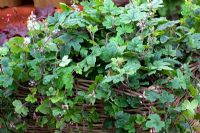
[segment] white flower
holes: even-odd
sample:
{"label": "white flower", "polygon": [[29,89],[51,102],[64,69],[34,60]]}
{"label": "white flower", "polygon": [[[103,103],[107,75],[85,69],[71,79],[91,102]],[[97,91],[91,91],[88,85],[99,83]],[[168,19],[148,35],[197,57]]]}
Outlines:
{"label": "white flower", "polygon": [[68,58],[68,55],[65,55],[62,59],[61,63],[59,65],[60,67],[64,67],[68,65],[71,61],[72,60]]}
{"label": "white flower", "polygon": [[28,18],[27,22],[27,26],[28,30],[39,30],[40,29],[40,25],[38,21],[37,23],[37,19],[36,16],[32,11],[31,14]]}
{"label": "white flower", "polygon": [[92,93],[87,96],[91,97],[96,98],[96,95],[94,90]]}
{"label": "white flower", "polygon": [[54,34],[56,34],[61,31],[59,29],[55,29],[51,32]]}
{"label": "white flower", "polygon": [[80,10],[76,4],[74,2],[71,6],[73,9],[74,7],[74,10],[79,12]]}
{"label": "white flower", "polygon": [[31,43],[31,39],[29,37],[25,37],[24,40],[24,44],[30,44]]}
{"label": "white flower", "polygon": [[69,105],[65,104],[66,105],[62,105],[62,108],[68,110],[69,110]]}

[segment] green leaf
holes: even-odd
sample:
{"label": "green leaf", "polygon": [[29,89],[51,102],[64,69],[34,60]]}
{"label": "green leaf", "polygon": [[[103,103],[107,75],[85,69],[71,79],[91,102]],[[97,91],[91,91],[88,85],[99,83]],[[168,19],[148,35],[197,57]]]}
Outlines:
{"label": "green leaf", "polygon": [[139,70],[141,66],[139,61],[135,59],[131,59],[129,60],[128,60],[126,64],[125,64],[123,69],[125,70],[126,74],[131,75],[135,74],[137,71],[138,70]]}
{"label": "green leaf", "polygon": [[65,88],[67,91],[67,95],[70,96],[71,96],[73,92],[72,92],[74,81],[74,79],[72,73],[73,70],[70,66],[69,68],[63,69],[64,73],[64,75],[62,77],[62,81],[65,86]]}
{"label": "green leaf", "polygon": [[112,15],[116,15],[120,14],[121,10],[117,7],[115,5],[113,1],[111,0],[104,0],[103,4],[104,5],[99,8],[100,9],[102,13],[111,13]]}
{"label": "green leaf", "polygon": [[84,27],[88,24],[87,20],[82,18],[80,14],[81,13],[77,11],[73,12],[75,11],[68,11],[70,12],[65,12],[62,14],[66,13],[66,15],[62,17],[64,17],[65,18],[61,21],[62,23],[61,22],[62,27],[64,27],[66,29],[73,27]]}
{"label": "green leaf", "polygon": [[112,59],[110,58],[112,58],[118,55],[118,49],[116,44],[114,43],[110,43],[107,45],[102,47],[101,49],[101,53],[100,57],[103,61],[108,62]]}
{"label": "green leaf", "polygon": [[152,70],[160,70],[158,71],[163,70],[174,70],[170,67],[169,67],[171,64],[167,62],[165,62],[162,60],[157,60],[159,61],[154,61],[152,65],[149,65],[149,68]]}
{"label": "green leaf", "polygon": [[199,104],[197,100],[193,100],[190,102],[189,100],[185,100],[182,104],[181,106],[183,111],[184,110],[189,111],[191,114],[192,115],[194,116],[195,114],[195,110],[198,106],[198,104]]}
{"label": "green leaf", "polygon": [[25,116],[26,116],[29,111],[28,108],[23,105],[20,100],[14,100],[16,101],[12,101],[14,102],[12,103],[15,108],[15,112],[19,114],[21,114]]}
{"label": "green leaf", "polygon": [[135,123],[135,118],[132,116],[131,116],[128,123],[124,126],[124,129],[128,131],[128,133],[135,133],[136,132]]}
{"label": "green leaf", "polygon": [[[13,78],[7,75],[0,75],[0,86],[4,86],[2,87],[6,88],[12,85],[13,83]],[[5,81],[6,81],[6,82],[5,83]]]}
{"label": "green leaf", "polygon": [[[160,37],[160,42],[162,43],[166,43],[169,39],[169,37],[165,35],[164,35]],[[170,44],[170,46],[171,46],[171,45]]]}
{"label": "green leaf", "polygon": [[11,38],[8,42],[8,46],[10,47],[12,53],[18,54],[19,53],[24,52],[22,51],[26,49],[26,48],[24,45],[23,47],[24,39],[23,37],[13,37],[15,38]]}
{"label": "green leaf", "polygon": [[191,84],[188,86],[188,89],[190,93],[191,96],[194,97],[198,95],[199,94],[199,90],[196,88]]}
{"label": "green leaf", "polygon": [[45,46],[48,51],[52,51],[57,52],[58,50],[57,44],[50,42],[52,43],[47,43]]}
{"label": "green leaf", "polygon": [[59,92],[60,95],[54,96],[50,98],[50,99],[52,103],[56,103],[64,100],[63,94],[62,96]]}
{"label": "green leaf", "polygon": [[98,29],[97,25],[95,26],[89,25],[88,27],[87,25],[87,30],[94,34],[98,31]]}
{"label": "green leaf", "polygon": [[104,80],[103,79],[103,83],[113,82],[115,84],[121,82],[125,81],[124,80],[124,79],[123,75],[119,74],[118,75],[110,76],[106,76]]}
{"label": "green leaf", "polygon": [[175,100],[174,97],[174,95],[170,94],[166,91],[163,91],[160,97],[160,101],[161,103],[172,102]]}
{"label": "green leaf", "polygon": [[56,92],[53,87],[50,87],[48,91],[46,91],[47,96],[55,96],[56,94]]}
{"label": "green leaf", "polygon": [[107,16],[106,15],[105,20],[103,23],[103,27],[104,25],[107,29],[114,28],[114,26],[116,26],[120,25],[120,18],[118,17],[111,16]]}
{"label": "green leaf", "polygon": [[103,124],[103,128],[108,129],[112,129],[113,125],[113,121],[109,119],[105,119],[104,123]]}
{"label": "green leaf", "polygon": [[127,14],[122,14],[120,15],[121,21],[122,23],[127,24],[131,22],[138,21],[146,18],[147,17],[147,13],[142,11],[141,12],[139,8],[130,8],[132,9],[128,10]]}
{"label": "green leaf", "polygon": [[137,113],[135,122],[140,125],[144,122],[146,121],[145,117],[139,114],[138,115]]}
{"label": "green leaf", "polygon": [[190,36],[189,37],[190,46],[195,49],[200,49],[200,44],[199,46],[200,42],[200,33],[196,33],[194,34],[193,34]]}
{"label": "green leaf", "polygon": [[159,99],[160,99],[160,96],[157,92],[153,91],[147,91],[146,93],[147,97],[147,101],[148,99],[150,102],[154,102]]}
{"label": "green leaf", "polygon": [[94,46],[90,49],[92,50],[92,55],[98,56],[101,55],[101,50],[99,46]]}
{"label": "green leaf", "polygon": [[10,50],[6,47],[2,47],[1,45],[0,50],[0,55],[3,56],[7,55],[7,54],[9,51]]}
{"label": "green leaf", "polygon": [[161,131],[164,126],[165,128],[165,123],[162,121],[161,120],[159,115],[155,114],[150,114],[148,117],[150,120],[146,122],[146,127],[151,128],[155,128],[156,132],[157,132]]}
{"label": "green leaf", "polygon": [[118,112],[115,114],[116,123],[115,121],[115,124],[116,128],[122,128],[126,125],[129,120],[130,116],[129,114],[125,113],[122,111]]}
{"label": "green leaf", "polygon": [[85,58],[88,54],[88,50],[87,49],[82,47],[80,52],[81,56]]}
{"label": "green leaf", "polygon": [[92,67],[94,67],[96,62],[96,57],[94,55],[90,55],[85,59],[87,60],[87,64]]}
{"label": "green leaf", "polygon": [[56,75],[45,75],[43,79],[43,84],[46,85],[50,83],[52,81],[54,81],[52,80],[58,78],[58,76]]}
{"label": "green leaf", "polygon": [[180,69],[177,69],[177,77],[180,85],[183,89],[187,89],[186,79],[185,78],[183,74]]}
{"label": "green leaf", "polygon": [[55,117],[61,114],[62,112],[60,108],[53,108],[52,111],[53,116]]}
{"label": "green leaf", "polygon": [[152,7],[154,8],[158,8],[163,7],[163,0],[153,0],[151,3]]}
{"label": "green leaf", "polygon": [[42,128],[46,123],[47,125],[48,121],[47,117],[42,117],[40,124]]}
{"label": "green leaf", "polygon": [[179,23],[179,20],[175,20],[177,21],[170,21],[164,24],[158,26],[157,30],[161,30],[159,31],[166,30],[168,28],[170,28],[174,26]]}
{"label": "green leaf", "polygon": [[37,98],[34,97],[34,95],[29,94],[25,99],[27,102],[34,103],[37,101]]}
{"label": "green leaf", "polygon": [[126,97],[116,97],[115,101],[114,99],[115,104],[119,106],[120,107],[128,107],[128,104],[126,100]]}
{"label": "green leaf", "polygon": [[116,30],[118,35],[121,35],[125,33],[132,33],[133,32],[133,28],[132,25],[124,25],[126,24],[121,25],[119,28],[118,26]]}
{"label": "green leaf", "polygon": [[72,10],[71,7],[70,8],[67,4],[63,3],[59,3],[60,7],[62,10],[62,11],[66,11],[64,12]]}
{"label": "green leaf", "polygon": [[72,114],[71,118],[73,122],[78,123],[80,122],[82,118],[80,114],[77,113],[73,115]]}
{"label": "green leaf", "polygon": [[172,45],[165,45],[165,49],[162,50],[162,53],[167,56],[171,56],[174,57],[176,56],[176,50],[173,50]]}
{"label": "green leaf", "polygon": [[44,102],[36,108],[36,112],[40,112],[44,114],[49,114],[51,111],[50,105],[48,100],[44,100],[46,101],[42,101]]}
{"label": "green leaf", "polygon": [[[70,49],[72,47],[73,47],[75,51],[79,52],[81,48],[80,42],[81,44],[83,42],[83,38],[79,36],[75,35],[71,35],[71,34],[66,33],[62,35],[58,38],[55,40],[62,43],[66,45],[62,47],[68,46],[65,48]],[[70,50],[69,53],[65,53],[65,55],[70,53]]]}
{"label": "green leaf", "polygon": [[[57,129],[61,128],[65,128],[64,127],[65,124],[63,120],[58,120],[60,121],[56,121],[56,127]],[[55,130],[54,133],[60,133],[60,131],[59,130]]]}
{"label": "green leaf", "polygon": [[179,89],[181,88],[179,81],[180,80],[176,77],[171,81],[167,84],[167,86],[168,88]]}
{"label": "green leaf", "polygon": [[34,80],[38,81],[39,80],[42,78],[42,75],[39,67],[34,67],[29,73],[30,76],[34,77]]}
{"label": "green leaf", "polygon": [[136,108],[140,107],[141,103],[140,102],[141,99],[138,97],[129,97],[128,96],[127,101],[129,104],[131,108]]}
{"label": "green leaf", "polygon": [[128,47],[128,50],[133,50],[139,52],[143,52],[145,49],[145,45],[143,45],[143,41],[141,37],[139,35],[138,37],[134,37],[128,45],[127,49]]}

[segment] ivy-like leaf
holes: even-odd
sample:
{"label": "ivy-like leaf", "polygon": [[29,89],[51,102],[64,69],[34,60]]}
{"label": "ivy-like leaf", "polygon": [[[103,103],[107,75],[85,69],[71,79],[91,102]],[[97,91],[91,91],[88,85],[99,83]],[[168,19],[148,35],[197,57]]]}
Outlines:
{"label": "ivy-like leaf", "polygon": [[199,46],[200,42],[200,33],[194,33],[196,34],[192,34],[189,38],[190,42],[190,46],[193,48],[198,49],[200,49],[200,44]]}
{"label": "ivy-like leaf", "polygon": [[135,123],[135,118],[132,116],[130,116],[130,118],[128,122],[124,127],[124,129],[128,131],[128,133],[135,133],[136,132]]}
{"label": "ivy-like leaf", "polygon": [[129,120],[130,116],[130,115],[121,111],[115,114],[116,123],[115,121],[115,124],[116,128],[123,128]]}
{"label": "ivy-like leaf", "polygon": [[101,53],[100,57],[103,61],[108,62],[114,57],[117,55],[118,55],[118,49],[116,44],[112,42],[107,45],[102,47],[101,49]]}
{"label": "ivy-like leaf", "polygon": [[53,79],[57,79],[58,77],[58,75],[54,74],[56,75],[48,75],[44,76],[43,80],[43,84],[46,85],[50,83]]}
{"label": "ivy-like leaf", "polygon": [[133,32],[133,28],[132,25],[121,25],[121,27],[117,27],[116,31],[117,29],[117,34],[120,35],[124,34],[125,33],[132,33]]}
{"label": "ivy-like leaf", "polygon": [[170,21],[164,24],[158,26],[157,30],[161,30],[159,31],[166,30],[168,28],[170,28],[174,26],[179,23],[179,20],[175,20],[177,21]]}
{"label": "ivy-like leaf", "polygon": [[161,103],[172,102],[175,100],[174,97],[174,95],[170,94],[166,91],[163,91],[160,97],[160,101]]}
{"label": "ivy-like leaf", "polygon": [[27,102],[34,103],[37,101],[37,98],[34,97],[34,95],[29,94],[25,99]]}
{"label": "ivy-like leaf", "polygon": [[161,120],[159,115],[155,114],[150,114],[148,117],[150,120],[146,122],[146,127],[151,128],[155,128],[156,132],[157,132],[161,131],[164,126],[165,128],[165,123],[162,121]]}
{"label": "ivy-like leaf", "polygon": [[6,47],[0,47],[0,55],[3,56],[7,55],[7,54],[9,51],[10,50]]}
{"label": "ivy-like leaf", "polygon": [[117,7],[116,6],[112,0],[104,0],[103,4],[104,5],[99,8],[102,12],[103,13],[111,13],[113,15],[117,15],[121,13],[121,10]]}
{"label": "ivy-like leaf", "polygon": [[183,74],[180,69],[177,69],[177,77],[179,81],[180,85],[183,89],[187,89],[187,87],[186,80]]}
{"label": "ivy-like leaf", "polygon": [[21,114],[25,116],[26,116],[29,111],[28,108],[23,105],[20,100],[15,100],[13,103],[13,105],[15,108],[16,113]]}
{"label": "ivy-like leaf", "polygon": [[147,13],[142,11],[141,12],[139,8],[130,8],[132,9],[128,10],[127,14],[122,14],[120,15],[121,21],[122,23],[127,24],[131,22],[138,21],[146,18],[147,17]]}
{"label": "ivy-like leaf", "polygon": [[137,71],[138,70],[139,70],[141,66],[139,61],[137,60],[131,59],[133,60],[128,60],[126,64],[125,64],[123,69],[125,70],[126,74],[131,75],[135,74]]}
{"label": "ivy-like leaf", "polygon": [[165,45],[165,49],[162,50],[162,53],[165,55],[175,57],[176,55],[176,50],[173,50],[172,45]]}
{"label": "ivy-like leaf", "polygon": [[56,95],[56,92],[53,87],[50,87],[48,91],[46,91],[46,95],[48,96],[52,96]]}
{"label": "ivy-like leaf", "polygon": [[103,23],[103,27],[104,25],[107,29],[114,28],[114,26],[116,26],[120,25],[120,18],[118,17],[111,16],[107,16],[106,15],[105,20]]}
{"label": "ivy-like leaf", "polygon": [[66,45],[64,47],[63,45],[63,50],[66,51],[66,50],[69,52],[65,53],[64,51],[65,55],[68,54],[66,55],[70,54],[71,50],[70,52],[71,47],[73,47],[75,51],[79,52],[81,48],[80,42],[81,43],[83,42],[83,38],[79,37],[81,36],[77,37],[76,35],[72,35],[67,33],[62,35],[54,41],[59,42]]}
{"label": "ivy-like leaf", "polygon": [[87,60],[87,64],[92,67],[94,67],[96,62],[96,57],[94,55],[90,55],[85,59]]}
{"label": "ivy-like leaf", "polygon": [[167,62],[165,62],[162,60],[157,60],[159,61],[154,61],[152,65],[151,65],[148,67],[152,70],[174,70],[170,67],[169,67],[171,64]]}
{"label": "ivy-like leaf", "polygon": [[[7,88],[7,87],[12,85],[13,81],[13,78],[7,75],[0,75],[0,86],[5,87],[3,88]],[[5,83],[5,81],[6,81],[6,82]]]}
{"label": "ivy-like leaf", "polygon": [[125,81],[124,80],[124,79],[123,75],[119,74],[118,75],[110,76],[106,76],[104,80],[103,79],[103,83],[107,83],[112,82],[115,84],[121,82]]}
{"label": "ivy-like leaf", "polygon": [[158,8],[163,7],[163,0],[153,0],[151,3],[153,8]]}
{"label": "ivy-like leaf", "polygon": [[154,102],[159,99],[160,99],[160,96],[157,92],[153,91],[147,91],[146,93],[147,97],[147,101],[148,99],[150,102]]}
{"label": "ivy-like leaf", "polygon": [[127,50],[134,50],[138,52],[143,52],[145,49],[145,45],[143,45],[143,41],[139,35],[138,37],[134,37],[129,44],[127,48],[129,49]]}
{"label": "ivy-like leaf", "polygon": [[70,66],[69,68],[63,69],[64,75],[62,77],[62,81],[65,86],[66,89],[68,93],[67,95],[71,96],[73,93],[72,91],[73,87],[74,79],[72,73],[73,70]]}
{"label": "ivy-like leaf", "polygon": [[140,125],[144,122],[146,121],[145,117],[139,114],[138,115],[137,113],[135,122]]}
{"label": "ivy-like leaf", "polygon": [[49,114],[51,111],[50,105],[48,100],[44,100],[46,101],[43,101],[43,103],[39,105],[36,109],[36,112],[40,112],[44,114]]}
{"label": "ivy-like leaf", "polygon": [[195,109],[197,108],[198,104],[199,104],[197,100],[193,100],[190,102],[189,100],[185,100],[182,104],[181,108],[182,106],[182,110],[184,110],[189,111],[194,117],[195,113]]}

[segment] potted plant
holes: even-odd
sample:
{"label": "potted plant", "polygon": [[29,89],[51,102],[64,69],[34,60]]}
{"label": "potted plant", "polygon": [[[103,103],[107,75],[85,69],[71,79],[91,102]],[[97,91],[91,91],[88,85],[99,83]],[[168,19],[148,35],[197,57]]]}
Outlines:
{"label": "potted plant", "polygon": [[22,1],[20,0],[0,0],[0,8],[9,7],[17,6],[21,5]]}
{"label": "potted plant", "polygon": [[43,1],[39,0],[34,0],[34,3],[35,7],[46,7],[52,5],[50,6],[54,6],[58,8],[59,8],[59,3],[63,2],[62,3],[70,4],[68,5],[72,4],[72,0],[41,0]]}
{"label": "potted plant", "polygon": [[[125,133],[150,132],[154,133],[167,132],[196,132],[200,124],[198,119],[199,115],[200,101],[199,72],[199,37],[200,39],[199,22],[200,16],[197,9],[191,10],[195,14],[191,16],[186,13],[181,16],[180,20],[170,21],[165,18],[157,16],[157,8],[162,7],[162,3],[157,0],[148,1],[140,5],[132,3],[124,7],[118,7],[110,0],[92,0],[88,2],[85,1],[80,4],[84,6],[84,11],[80,12],[64,5],[62,7],[64,11],[48,17],[46,21],[41,21],[32,14],[28,20],[29,36],[10,38],[0,49],[0,123],[1,127],[18,132],[54,132],[47,129],[40,129],[34,126],[46,127],[53,130],[55,129],[55,133],[66,132],[114,132]],[[186,2],[184,11],[188,11],[189,6],[198,6],[191,3]],[[195,23],[188,25],[188,19]],[[193,32],[189,29],[194,28]],[[4,130],[0,132],[9,132]]]}

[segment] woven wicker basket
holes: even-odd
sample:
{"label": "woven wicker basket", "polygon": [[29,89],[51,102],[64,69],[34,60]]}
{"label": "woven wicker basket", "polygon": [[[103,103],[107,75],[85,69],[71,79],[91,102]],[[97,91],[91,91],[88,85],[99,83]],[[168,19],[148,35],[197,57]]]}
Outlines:
{"label": "woven wicker basket", "polygon": [[[114,124],[111,129],[104,129],[104,121],[108,119],[113,119],[109,117],[109,116],[105,114],[104,107],[104,102],[100,101],[97,101],[94,105],[90,105],[86,104],[80,105],[78,107],[83,109],[86,111],[92,108],[93,107],[95,107],[97,112],[99,113],[99,121],[95,123],[93,123],[93,127],[94,128],[90,129],[88,124],[84,121],[83,120],[81,124],[67,124],[66,122],[66,127],[64,128],[62,132],[64,133],[68,133],[72,132],[73,133],[77,133],[80,131],[83,133],[90,133],[88,132],[95,133],[115,133]],[[126,112],[132,114],[137,114],[139,113],[146,116],[151,113],[152,113],[152,106],[156,106],[156,103],[151,103],[146,100],[144,93],[147,90],[155,90],[158,92],[162,90],[160,89],[165,89],[161,86],[152,86],[145,88],[138,89],[138,91],[134,91],[130,89],[125,85],[121,85],[123,86],[113,87],[113,90],[119,95],[125,95],[133,97],[139,97],[141,100],[142,104],[141,104],[140,108],[128,108],[124,110]],[[31,122],[27,121],[28,125],[29,125],[28,128],[27,133],[39,133],[37,132],[44,133],[54,133],[54,129],[50,128],[44,127],[43,128],[36,125],[35,122],[31,121]],[[87,91],[90,85],[94,83],[92,80],[76,79],[74,86],[74,90],[75,96],[77,91],[81,90],[83,91]],[[24,99],[27,95],[27,94],[31,92],[26,88],[20,88],[16,93],[17,98],[20,99]],[[195,77],[200,77],[200,74],[198,70],[200,67],[200,63],[194,63],[190,65],[191,72],[192,71],[195,75]],[[186,99],[190,96],[186,94],[185,96],[180,98],[178,96],[175,100],[175,101],[171,104],[175,106],[180,103],[182,99]],[[149,131],[143,131],[142,128],[136,125],[136,131],[137,133],[142,132],[140,133],[151,132]],[[195,121],[191,120],[190,123],[194,125],[196,127],[200,129],[200,124]],[[200,108],[198,110],[200,113]],[[33,108],[32,111],[34,110]],[[29,112],[32,113],[34,112]]]}

